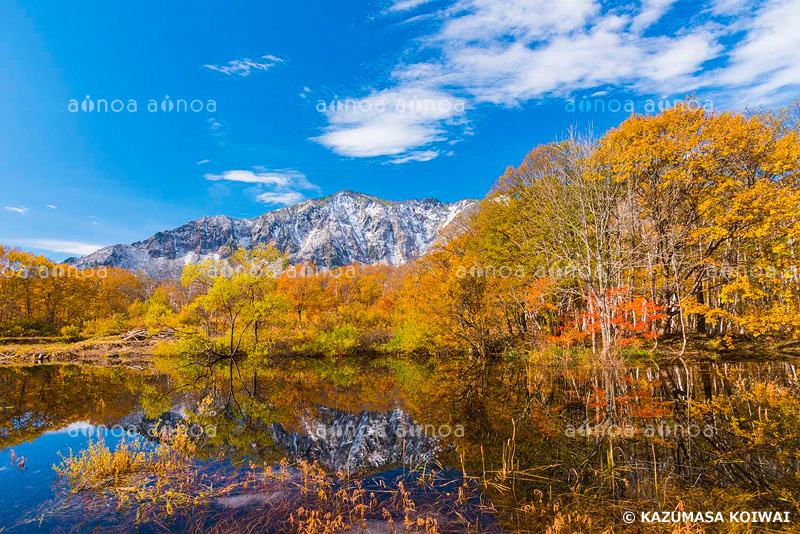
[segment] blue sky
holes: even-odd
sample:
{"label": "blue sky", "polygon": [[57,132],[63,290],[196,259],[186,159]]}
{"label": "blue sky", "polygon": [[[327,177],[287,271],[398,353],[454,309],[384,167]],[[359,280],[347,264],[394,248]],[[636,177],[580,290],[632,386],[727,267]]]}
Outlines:
{"label": "blue sky", "polygon": [[[800,81],[800,0],[598,2],[591,0],[376,0],[321,2],[4,2],[0,8],[0,27],[6,46],[0,48],[0,117],[3,135],[0,144],[0,243],[24,247],[60,259],[105,245],[135,241],[203,215],[255,216],[294,202],[349,189],[393,200],[432,197],[445,201],[483,196],[507,165],[517,164],[533,146],[564,135],[570,127],[592,128],[596,135],[624,120],[632,105],[638,113],[692,93],[701,105],[718,110],[784,104],[796,96]],[[125,111],[96,111],[101,99]],[[200,111],[174,109],[180,99]],[[96,108],[90,112],[81,109],[87,95]],[[160,110],[168,95],[173,111]]]}

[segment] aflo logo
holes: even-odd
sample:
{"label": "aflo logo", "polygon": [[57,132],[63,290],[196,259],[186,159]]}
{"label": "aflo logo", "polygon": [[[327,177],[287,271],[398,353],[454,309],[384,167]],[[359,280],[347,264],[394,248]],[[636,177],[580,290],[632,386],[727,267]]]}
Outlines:
{"label": "aflo logo", "polygon": [[[117,113],[124,111],[134,113],[138,111],[138,104],[136,100],[130,98],[126,102],[121,99],[108,100],[104,99],[93,100],[90,95],[86,95],[83,101],[79,103],[75,98],[69,101],[68,110],[73,113],[81,112],[97,112],[101,113],[111,111]],[[168,94],[160,103],[154,99],[149,99],[145,110],[152,113],[161,112],[190,112],[198,113],[204,111],[211,113],[217,112],[215,100],[211,99],[204,101],[196,98],[190,101],[183,99],[171,100]]]}

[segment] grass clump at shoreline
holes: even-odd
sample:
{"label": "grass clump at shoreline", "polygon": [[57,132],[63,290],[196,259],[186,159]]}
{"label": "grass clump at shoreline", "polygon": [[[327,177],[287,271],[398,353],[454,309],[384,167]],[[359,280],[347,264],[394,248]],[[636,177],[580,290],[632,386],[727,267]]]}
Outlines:
{"label": "grass clump at shoreline", "polygon": [[423,476],[411,468],[389,471],[384,475],[350,478],[341,473],[331,474],[315,463],[300,461],[292,465],[286,458],[278,464],[247,462],[242,465],[194,459],[195,444],[180,427],[154,448],[143,442],[121,442],[113,451],[103,441],[92,443],[77,454],[70,452],[55,469],[69,499],[58,500],[42,517],[53,522],[78,520],[98,532],[151,528],[187,532],[278,532],[310,534],[329,534],[351,532],[441,534],[467,532],[497,532],[496,522],[486,514],[474,484],[448,470],[426,469]]}

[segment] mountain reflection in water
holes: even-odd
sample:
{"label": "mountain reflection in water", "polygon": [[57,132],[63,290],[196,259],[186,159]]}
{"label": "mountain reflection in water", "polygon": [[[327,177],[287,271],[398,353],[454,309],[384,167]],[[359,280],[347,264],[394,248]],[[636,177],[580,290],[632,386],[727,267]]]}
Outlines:
{"label": "mountain reflection in water", "polygon": [[[289,363],[245,375],[232,384],[221,375],[196,383],[176,370],[166,373],[109,368],[50,366],[1,368],[0,481],[6,489],[0,497],[0,524],[9,532],[42,532],[90,525],[111,531],[134,517],[93,505],[89,497],[65,496],[51,466],[60,460],[58,454],[87,447],[91,433],[103,428],[132,430],[156,446],[163,430],[186,424],[197,431],[197,478],[218,487],[220,480],[230,482],[231,491],[206,502],[204,512],[182,517],[179,513],[162,525],[143,523],[141,531],[178,530],[202,524],[205,529],[254,516],[283,525],[291,513],[273,502],[301,502],[300,460],[314,462],[333,478],[320,483],[331,492],[378,487],[394,495],[399,487],[419,498],[418,509],[437,514],[438,532],[459,532],[468,521],[476,531],[513,530],[532,520],[518,502],[545,494],[568,495],[580,503],[576,487],[618,502],[650,498],[657,491],[665,506],[686,487],[712,492],[717,488],[741,487],[772,507],[791,506],[779,497],[797,488],[797,456],[778,454],[768,444],[756,450],[743,431],[752,422],[765,431],[795,428],[797,418],[792,409],[775,403],[797,397],[798,379],[793,361],[599,369],[517,363],[475,367],[469,362],[432,365],[390,359],[364,364],[319,360]],[[261,465],[270,473],[285,469],[287,486],[272,487],[272,473],[255,486],[246,480],[246,466]],[[786,430],[782,451],[793,451],[794,430]],[[65,497],[83,505],[84,519],[64,504]],[[368,524],[377,532],[386,527],[377,511]],[[122,438],[110,430],[104,438],[111,448]],[[662,430],[700,428],[695,436]],[[546,516],[545,503],[536,514]]]}

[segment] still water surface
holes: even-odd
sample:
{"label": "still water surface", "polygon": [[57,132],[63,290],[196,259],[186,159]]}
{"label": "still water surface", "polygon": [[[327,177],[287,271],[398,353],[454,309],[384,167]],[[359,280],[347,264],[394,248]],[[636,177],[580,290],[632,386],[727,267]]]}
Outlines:
{"label": "still water surface", "polygon": [[[67,495],[53,468],[70,449],[78,452],[100,436],[112,450],[121,440],[138,440],[152,448],[155,428],[173,427],[188,417],[202,440],[196,454],[204,473],[236,471],[252,461],[277,466],[282,459],[316,461],[325,471],[362,479],[367,487],[391,487],[427,469],[440,473],[419,497],[439,506],[440,531],[463,531],[447,513],[449,496],[468,480],[474,490],[468,520],[477,532],[522,530],[527,519],[519,514],[520,504],[546,491],[568,493],[581,485],[615,503],[658,496],[658,480],[668,481],[672,489],[743,487],[764,493],[765,506],[792,506],[777,495],[796,479],[797,461],[786,448],[799,440],[789,408],[784,421],[773,392],[796,394],[799,380],[792,361],[631,367],[609,370],[585,369],[525,363],[484,366],[469,362],[431,365],[389,359],[363,364],[329,360],[286,363],[268,370],[238,375],[232,384],[222,375],[202,380],[179,373],[52,365],[0,368],[0,524],[6,532],[90,531],[98,525],[110,531],[132,524],[130,514],[111,507],[85,516],[75,511],[85,504],[79,497]],[[762,444],[758,452],[740,429],[742,423],[784,425],[787,444]],[[211,505],[236,510],[268,509],[268,498],[231,494]],[[186,523],[145,523],[139,531],[181,530]],[[607,442],[616,456],[613,465],[604,447]],[[775,500],[770,501],[769,490],[777,487]]]}

